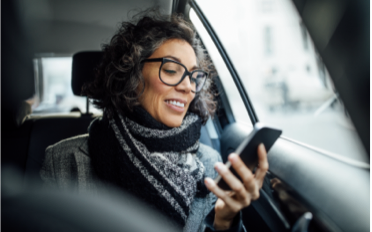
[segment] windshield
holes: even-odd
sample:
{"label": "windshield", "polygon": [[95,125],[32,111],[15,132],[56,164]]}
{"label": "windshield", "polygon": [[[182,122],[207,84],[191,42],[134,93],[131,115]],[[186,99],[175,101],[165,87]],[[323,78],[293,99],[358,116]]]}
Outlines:
{"label": "windshield", "polygon": [[[326,68],[316,50],[309,35],[300,18],[292,2],[288,0],[234,1],[228,4],[221,0],[197,0],[199,5],[223,44],[241,79],[253,105],[259,121],[274,127],[281,128],[285,137],[298,141],[325,151],[345,156],[360,161],[368,162],[365,153],[355,129],[333,85]],[[198,26],[196,14],[192,12],[190,16],[194,24]],[[234,114],[247,114],[246,108],[240,108],[240,112],[234,110]],[[204,29],[196,27],[203,41],[208,41],[200,31]],[[208,50],[212,45],[205,44]],[[211,54],[213,60],[218,59]],[[234,103],[234,98],[228,100]],[[219,68],[217,64],[217,72]]]}

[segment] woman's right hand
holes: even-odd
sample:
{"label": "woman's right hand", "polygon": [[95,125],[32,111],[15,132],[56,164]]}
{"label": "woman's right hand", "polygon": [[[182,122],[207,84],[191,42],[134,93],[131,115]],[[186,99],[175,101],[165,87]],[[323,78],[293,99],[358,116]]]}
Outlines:
{"label": "woman's right hand", "polygon": [[205,183],[208,189],[216,195],[218,199],[215,205],[215,212],[214,225],[215,229],[220,230],[228,229],[230,228],[234,218],[242,209],[250,205],[252,200],[257,200],[259,197],[259,191],[262,187],[265,176],[268,169],[267,153],[263,144],[260,144],[258,148],[258,157],[259,163],[255,174],[248,168],[237,154],[231,153],[228,158],[233,167],[240,177],[242,181],[241,181],[222,163],[216,163],[215,168],[224,180],[230,187],[233,191],[226,191],[217,186],[215,182],[210,178],[205,178]]}

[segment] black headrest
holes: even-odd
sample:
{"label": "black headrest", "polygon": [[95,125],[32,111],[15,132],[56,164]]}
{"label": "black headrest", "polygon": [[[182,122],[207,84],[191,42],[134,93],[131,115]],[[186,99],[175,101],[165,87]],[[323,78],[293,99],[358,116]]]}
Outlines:
{"label": "black headrest", "polygon": [[93,81],[95,76],[94,70],[97,68],[103,56],[103,52],[99,51],[91,51],[87,52],[81,52],[77,53],[73,56],[72,69],[72,89],[74,94],[80,96],[82,96],[82,88],[85,83]]}

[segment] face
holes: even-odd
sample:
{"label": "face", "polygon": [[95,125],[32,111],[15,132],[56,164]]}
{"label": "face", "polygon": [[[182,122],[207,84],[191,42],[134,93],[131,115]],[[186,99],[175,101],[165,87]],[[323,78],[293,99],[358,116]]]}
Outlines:
{"label": "face", "polygon": [[[139,100],[142,106],[153,118],[169,127],[176,127],[180,126],[192,100],[194,99],[195,95],[192,91],[190,80],[188,76],[179,84],[176,86],[168,86],[161,81],[159,77],[159,69],[161,65],[161,62],[145,62],[142,71],[145,82],[145,89]],[[196,55],[192,47],[185,41],[177,39],[171,39],[163,43],[149,58],[168,58],[182,63],[190,71],[197,69]]]}

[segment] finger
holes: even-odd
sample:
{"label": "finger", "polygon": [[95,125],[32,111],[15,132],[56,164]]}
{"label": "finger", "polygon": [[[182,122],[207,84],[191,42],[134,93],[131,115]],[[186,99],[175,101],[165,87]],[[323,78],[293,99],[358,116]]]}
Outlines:
{"label": "finger", "polygon": [[271,185],[274,190],[275,188],[279,183],[279,186],[281,182],[278,178],[274,178],[270,180]]}
{"label": "finger", "polygon": [[238,198],[244,198],[247,196],[247,192],[244,185],[243,184],[225,165],[219,162],[215,164],[215,168],[219,174],[220,174],[223,179],[229,186],[234,192],[236,192]]}
{"label": "finger", "polygon": [[219,198],[224,201],[227,206],[234,212],[239,212],[241,209],[241,207],[239,203],[230,196],[231,194],[231,192],[225,191],[218,187],[214,181],[210,178],[208,177],[204,179],[204,182],[207,188]]}
{"label": "finger", "polygon": [[261,143],[258,148],[258,160],[259,164],[257,169],[255,175],[260,187],[262,187],[262,182],[263,184],[264,179],[269,167],[266,150],[263,144]]}
{"label": "finger", "polygon": [[247,191],[249,192],[253,192],[256,184],[255,181],[254,176],[251,171],[244,163],[239,156],[233,153],[234,154],[229,155],[229,157],[228,158],[234,169],[240,177],[242,180]]}

